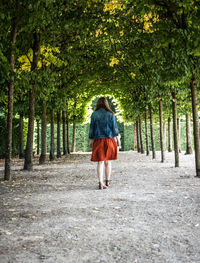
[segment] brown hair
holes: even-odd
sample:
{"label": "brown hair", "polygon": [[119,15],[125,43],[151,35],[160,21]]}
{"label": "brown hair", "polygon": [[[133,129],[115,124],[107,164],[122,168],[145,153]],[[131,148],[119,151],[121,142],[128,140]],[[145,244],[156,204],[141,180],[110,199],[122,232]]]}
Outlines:
{"label": "brown hair", "polygon": [[110,109],[107,99],[104,97],[102,97],[98,99],[95,111],[99,110],[101,108],[105,109],[107,111],[112,112],[110,113],[114,114],[112,110]]}

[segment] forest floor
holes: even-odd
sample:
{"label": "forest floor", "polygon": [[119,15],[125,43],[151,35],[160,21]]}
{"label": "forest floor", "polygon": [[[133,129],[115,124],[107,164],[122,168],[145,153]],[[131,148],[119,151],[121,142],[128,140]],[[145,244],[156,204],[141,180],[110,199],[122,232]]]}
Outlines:
{"label": "forest floor", "polygon": [[58,263],[101,262],[118,263],[178,263],[189,263],[200,262],[200,179],[195,177],[194,155],[189,155],[180,154],[180,168],[174,168],[174,153],[166,153],[166,163],[160,163],[160,153],[157,153],[157,159],[153,160],[146,156],[132,151],[119,153],[119,160],[112,162],[113,168],[111,185],[109,189],[103,190],[97,190],[98,181],[96,175],[96,163],[90,162],[90,153],[74,154],[44,165],[38,165],[38,158],[34,159],[35,164],[33,172],[22,171],[22,161],[15,160],[13,168],[13,182],[3,182],[3,167],[1,163],[0,168],[0,263],[35,263],[39,262]]}

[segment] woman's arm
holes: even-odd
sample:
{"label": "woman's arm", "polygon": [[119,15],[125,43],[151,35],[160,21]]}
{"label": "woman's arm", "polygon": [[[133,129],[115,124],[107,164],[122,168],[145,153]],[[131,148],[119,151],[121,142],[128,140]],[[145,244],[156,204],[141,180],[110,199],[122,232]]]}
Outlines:
{"label": "woman's arm", "polygon": [[119,135],[119,132],[116,120],[115,116],[113,114],[112,120],[113,124],[112,122],[113,136],[115,137]]}

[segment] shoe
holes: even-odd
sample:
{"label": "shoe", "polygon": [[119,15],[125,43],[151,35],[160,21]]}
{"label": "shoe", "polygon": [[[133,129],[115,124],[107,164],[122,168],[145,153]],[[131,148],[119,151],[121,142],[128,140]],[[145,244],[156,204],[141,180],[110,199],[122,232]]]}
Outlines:
{"label": "shoe", "polygon": [[105,184],[108,188],[110,185],[110,180],[106,180]]}
{"label": "shoe", "polygon": [[103,184],[100,182],[99,183],[99,189],[104,190],[102,189],[107,189],[107,186]]}

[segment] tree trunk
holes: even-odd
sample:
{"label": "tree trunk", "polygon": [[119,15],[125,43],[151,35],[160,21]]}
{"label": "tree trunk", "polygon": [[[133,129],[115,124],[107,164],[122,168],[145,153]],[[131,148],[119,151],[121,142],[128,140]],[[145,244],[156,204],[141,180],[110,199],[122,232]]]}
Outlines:
{"label": "tree trunk", "polygon": [[51,114],[50,112],[51,116],[51,135],[50,150],[50,157],[49,155],[50,161],[56,160],[55,159],[55,152],[54,137],[54,111],[55,110],[51,109]]}
{"label": "tree trunk", "polygon": [[141,152],[140,141],[139,131],[139,127],[138,120],[136,122],[136,129],[137,143],[137,151],[140,152]]}
{"label": "tree trunk", "polygon": [[67,152],[66,147],[66,122],[65,111],[62,111],[62,115],[63,129],[63,155],[66,155]]}
{"label": "tree trunk", "polygon": [[40,151],[40,127],[39,120],[37,120],[37,155],[39,155]]}
{"label": "tree trunk", "polygon": [[23,114],[20,114],[19,130],[19,159],[23,159],[24,157],[24,143],[23,128]]}
{"label": "tree trunk", "polygon": [[186,154],[192,154],[193,150],[192,149],[192,145],[191,130],[190,115],[190,113],[187,113],[186,116]]}
{"label": "tree trunk", "polygon": [[178,137],[179,153],[181,153],[181,127],[180,120],[181,119],[177,118],[177,123]]}
{"label": "tree trunk", "polygon": [[60,112],[57,112],[57,158],[61,158],[61,154],[60,143]]}
{"label": "tree trunk", "polygon": [[190,86],[191,88],[192,101],[193,117],[193,128],[194,138],[195,156],[196,174],[197,177],[200,177],[200,137],[199,124],[198,107],[198,101],[197,88],[196,84],[195,75],[193,74],[191,78]]}
{"label": "tree trunk", "polygon": [[163,148],[165,152],[166,150],[166,123],[164,120],[163,125]]}
{"label": "tree trunk", "polygon": [[73,125],[73,131],[72,144],[72,150],[70,151],[75,152],[75,146],[76,132],[76,125],[75,120],[74,118]]}
{"label": "tree trunk", "polygon": [[171,125],[171,119],[169,116],[168,121],[168,152],[172,152],[172,140]]}
{"label": "tree trunk", "polygon": [[159,100],[159,114],[160,130],[160,140],[161,156],[161,162],[164,162],[165,160],[164,144],[163,139],[163,102],[161,98]]}
{"label": "tree trunk", "polygon": [[43,101],[42,108],[42,119],[41,136],[41,154],[39,160],[39,164],[41,164],[45,163],[46,159],[46,101]]}
{"label": "tree trunk", "polygon": [[152,159],[155,159],[156,158],[155,143],[154,136],[153,121],[153,112],[152,105],[150,102],[149,107],[150,122],[151,138],[152,154]]}
{"label": "tree trunk", "polygon": [[134,126],[134,151],[137,151],[137,146],[138,148],[137,143],[137,125],[135,121]]}
{"label": "tree trunk", "polygon": [[66,135],[67,139],[66,137],[67,141],[67,153],[70,154],[69,141],[69,124],[68,113],[68,109],[66,112],[66,125],[67,137]]}
{"label": "tree trunk", "polygon": [[139,118],[139,122],[138,120],[139,126],[139,131],[140,139],[141,153],[144,154],[144,147],[142,133],[142,122],[140,116]]}
{"label": "tree trunk", "polygon": [[174,92],[172,92],[172,96],[173,100],[172,99],[173,115],[173,128],[174,140],[174,144],[175,160],[175,167],[179,167],[179,154],[178,139],[177,122],[177,102],[176,93]]}
{"label": "tree trunk", "polygon": [[146,144],[146,154],[148,157],[149,153],[149,145],[148,130],[147,116],[147,112],[145,112],[145,130]]}
{"label": "tree trunk", "polygon": [[[25,156],[24,169],[27,170],[31,171],[33,168],[33,163],[32,159],[33,153],[33,145],[34,129],[34,125],[35,105],[35,80],[32,79],[32,88],[29,93],[29,112],[28,131],[27,140]],[[40,52],[40,34],[35,32],[34,35],[33,54],[33,60],[31,64],[31,71],[34,72],[38,69],[37,68]]]}
{"label": "tree trunk", "polygon": [[11,172],[12,149],[12,129],[13,113],[13,109],[14,79],[15,59],[15,49],[17,33],[18,26],[16,20],[17,19],[13,19],[12,25],[11,38],[11,45],[9,57],[10,71],[10,78],[8,88],[8,103],[7,122],[7,126],[6,143],[5,160],[5,164],[4,179],[6,180],[10,180],[12,179]]}

